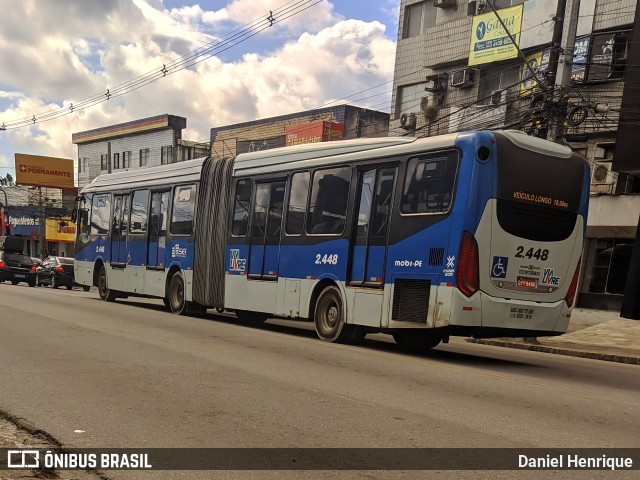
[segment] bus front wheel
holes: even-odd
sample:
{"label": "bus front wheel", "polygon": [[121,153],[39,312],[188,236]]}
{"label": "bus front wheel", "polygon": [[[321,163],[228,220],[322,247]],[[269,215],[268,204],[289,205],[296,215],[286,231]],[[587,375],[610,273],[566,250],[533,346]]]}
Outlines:
{"label": "bus front wheel", "polygon": [[363,340],[366,333],[362,326],[347,324],[344,313],[343,302],[339,289],[334,286],[328,286],[322,290],[315,305],[314,322],[317,334],[321,340],[331,342],[353,344],[359,343]]}
{"label": "bus front wheel", "polygon": [[116,298],[116,293],[107,287],[107,283],[106,270],[104,266],[102,266],[99,272],[97,282],[98,292],[101,299],[108,302],[113,302]]}
{"label": "bus front wheel", "polygon": [[172,313],[179,315],[183,315],[187,313],[187,303],[185,299],[185,288],[183,276],[181,272],[176,272],[171,279],[169,287],[169,306]]}

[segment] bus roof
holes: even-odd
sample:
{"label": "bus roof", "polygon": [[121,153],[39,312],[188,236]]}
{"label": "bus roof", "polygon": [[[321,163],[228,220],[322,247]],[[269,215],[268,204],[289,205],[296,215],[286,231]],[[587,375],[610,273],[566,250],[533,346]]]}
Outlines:
{"label": "bus roof", "polygon": [[452,134],[417,139],[413,137],[386,137],[333,141],[321,143],[313,143],[240,154],[235,158],[233,175],[258,174],[333,164],[368,158],[372,155],[371,150],[377,150],[375,156],[389,156],[397,154],[408,153],[417,150],[445,148],[453,146],[458,134]]}
{"label": "bus roof", "polygon": [[109,174],[102,174],[97,177],[89,184],[83,188],[82,192],[90,192],[103,190],[142,188],[164,184],[171,185],[182,182],[199,180],[201,174],[202,166],[207,157],[170,164],[146,168],[135,169],[128,171],[120,171]]}

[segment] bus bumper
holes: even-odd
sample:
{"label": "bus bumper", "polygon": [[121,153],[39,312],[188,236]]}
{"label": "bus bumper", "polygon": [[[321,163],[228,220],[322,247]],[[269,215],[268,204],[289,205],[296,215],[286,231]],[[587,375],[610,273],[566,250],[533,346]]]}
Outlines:
{"label": "bus bumper", "polygon": [[477,338],[547,336],[564,334],[567,329],[571,312],[564,300],[548,303],[520,300],[509,300],[488,295],[480,291],[468,298],[455,289],[453,293],[450,323],[451,335],[470,335]]}

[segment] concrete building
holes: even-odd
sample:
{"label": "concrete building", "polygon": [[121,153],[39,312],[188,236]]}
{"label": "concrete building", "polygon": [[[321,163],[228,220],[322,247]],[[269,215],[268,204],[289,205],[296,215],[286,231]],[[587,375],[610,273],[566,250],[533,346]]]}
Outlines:
{"label": "concrete building", "polygon": [[[631,75],[638,75],[627,60],[634,46],[631,37],[640,38],[635,20],[637,0],[581,0],[571,86],[567,93],[570,114],[564,137],[570,145],[589,159],[592,169],[591,202],[577,304],[582,307],[620,309],[640,210],[640,161],[640,157],[633,155],[632,143],[640,134],[640,100],[625,110],[623,103],[639,95],[622,95]],[[390,135],[426,136],[471,129],[517,128],[544,137],[549,113],[549,104],[516,50],[499,38],[493,38],[489,33],[500,28],[486,0],[401,0],[390,126]],[[493,4],[517,38],[519,45],[539,79],[543,80],[552,56],[551,43],[557,0],[493,0]],[[620,130],[625,129],[625,138],[630,139],[624,147],[618,143]],[[624,121],[620,120],[620,110],[636,112]]]}
{"label": "concrete building", "polygon": [[206,156],[209,151],[209,144],[186,141],[182,139],[182,131],[186,126],[186,118],[167,114],[156,116],[71,134],[72,142],[78,145],[78,187],[82,188],[99,175],[111,171],[136,169],[170,163]]}
{"label": "concrete building", "polygon": [[318,122],[328,122],[341,125],[342,138],[347,139],[362,137],[379,137],[388,135],[389,114],[345,104],[336,106],[323,108],[224,126],[211,128],[211,134],[210,138],[212,155],[220,157],[234,156],[240,153],[268,148],[282,147],[290,144],[286,137],[288,128],[308,123],[309,128],[296,132],[299,137],[312,134]]}

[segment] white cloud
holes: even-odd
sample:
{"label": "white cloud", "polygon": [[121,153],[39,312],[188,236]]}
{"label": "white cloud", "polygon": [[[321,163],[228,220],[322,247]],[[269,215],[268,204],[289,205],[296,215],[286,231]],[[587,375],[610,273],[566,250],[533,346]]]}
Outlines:
{"label": "white cloud", "polygon": [[[305,11],[306,18],[315,16],[316,25],[324,27],[291,37],[270,52],[247,53],[235,61],[226,63],[214,57],[125,95],[58,119],[26,128],[1,132],[4,146],[0,145],[0,161],[13,163],[13,152],[18,152],[75,158],[78,150],[71,142],[71,133],[164,113],[179,115],[188,118],[188,128],[182,137],[193,140],[208,140],[211,127],[310,109],[392,79],[396,43],[385,38],[382,23],[353,20],[339,21],[329,1]],[[169,12],[143,0],[102,0],[98,2],[52,0],[15,2],[0,0],[0,8],[9,12],[10,19],[0,17],[0,64],[10,66],[0,70],[0,122],[30,117],[99,93],[155,69],[212,39],[199,29],[209,14],[233,21],[257,17],[256,12],[269,9],[273,2],[234,0],[224,9],[208,13],[197,5]],[[390,85],[384,95],[367,100],[369,105],[388,105]],[[13,24],[31,24],[29,35],[24,35],[9,25]]]}

